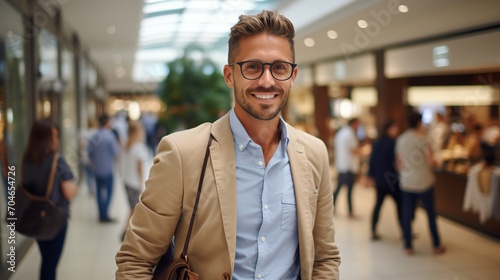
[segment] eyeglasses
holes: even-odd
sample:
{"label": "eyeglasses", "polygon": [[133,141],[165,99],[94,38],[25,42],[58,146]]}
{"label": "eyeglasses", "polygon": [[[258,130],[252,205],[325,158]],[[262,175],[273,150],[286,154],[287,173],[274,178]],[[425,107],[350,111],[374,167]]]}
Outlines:
{"label": "eyeglasses", "polygon": [[266,65],[269,65],[271,74],[273,78],[279,81],[284,81],[290,79],[297,64],[287,62],[279,61],[271,63],[265,63],[257,61],[243,61],[229,64],[231,66],[237,63],[240,67],[241,73],[244,78],[248,80],[254,80],[258,79],[263,75]]}

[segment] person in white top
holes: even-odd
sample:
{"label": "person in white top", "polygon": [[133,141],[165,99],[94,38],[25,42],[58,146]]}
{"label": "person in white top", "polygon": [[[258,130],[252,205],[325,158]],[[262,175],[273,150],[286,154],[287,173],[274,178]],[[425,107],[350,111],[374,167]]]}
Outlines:
{"label": "person in white top", "polygon": [[432,149],[427,141],[423,131],[420,113],[412,112],[408,118],[408,129],[397,138],[395,150],[396,155],[397,167],[399,170],[399,174],[402,203],[402,222],[404,238],[404,247],[407,254],[410,255],[414,254],[412,243],[411,225],[417,201],[421,200],[428,216],[430,230],[433,240],[434,254],[441,254],[445,252],[445,248],[441,244],[436,222],[434,202],[434,176],[432,168],[435,162],[432,156]]}
{"label": "person in white top", "polygon": [[430,145],[432,149],[433,154],[436,159],[440,159],[439,158],[440,151],[444,148],[446,140],[450,135],[450,129],[449,125],[445,120],[444,114],[440,113],[435,113],[435,120],[430,126],[427,138],[430,142]]}
{"label": "person in white top", "polygon": [[335,156],[335,166],[337,173],[337,188],[334,194],[334,205],[336,204],[336,200],[340,190],[343,185],[347,186],[348,190],[347,196],[349,215],[352,219],[354,217],[352,199],[352,191],[355,179],[355,177],[359,170],[359,156],[360,152],[358,140],[356,136],[356,131],[360,124],[359,119],[354,118],[348,121],[348,124],[341,128],[337,133],[334,140]]}
{"label": "person in white top", "polygon": [[480,223],[483,224],[488,220],[494,216],[494,206],[500,199],[500,167],[495,165],[495,154],[491,152],[485,152],[482,161],[472,166],[469,171],[464,198],[463,207],[463,212],[469,212],[478,213]]}
{"label": "person in white top", "polygon": [[145,185],[145,181],[148,176],[147,171],[149,169],[148,165],[149,159],[148,149],[145,143],[145,132],[141,123],[133,121],[129,123],[127,142],[121,154],[121,172],[130,208],[130,216],[132,215],[136,204],[138,203],[140,195],[144,189]]}

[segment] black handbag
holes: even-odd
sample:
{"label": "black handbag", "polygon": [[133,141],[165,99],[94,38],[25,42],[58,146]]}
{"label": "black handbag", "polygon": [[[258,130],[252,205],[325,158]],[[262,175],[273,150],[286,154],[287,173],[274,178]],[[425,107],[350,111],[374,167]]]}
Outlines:
{"label": "black handbag", "polygon": [[22,183],[16,190],[15,199],[15,207],[16,231],[24,235],[43,241],[55,238],[69,217],[69,213],[63,209],[59,209],[50,198],[52,192],[55,173],[59,155],[56,153],[52,162],[51,171],[45,195],[41,196],[34,195],[28,191]]}
{"label": "black handbag", "polygon": [[210,134],[207,146],[204,160],[202,168],[195,202],[186,239],[180,258],[174,260],[174,240],[172,240],[165,254],[160,259],[153,272],[153,280],[199,280],[199,275],[191,270],[188,260],[188,256],[187,252],[190,238],[199,201],[204,177],[210,151],[209,149],[211,144],[212,138]]}

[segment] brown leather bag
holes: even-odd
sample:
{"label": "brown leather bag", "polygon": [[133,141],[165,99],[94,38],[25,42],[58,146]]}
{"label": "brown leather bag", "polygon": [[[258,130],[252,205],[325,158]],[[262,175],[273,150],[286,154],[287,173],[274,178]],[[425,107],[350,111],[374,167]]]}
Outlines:
{"label": "brown leather bag", "polygon": [[199,275],[191,270],[188,260],[187,252],[190,238],[199,201],[204,177],[210,151],[210,147],[212,139],[210,134],[207,146],[204,160],[201,172],[197,194],[186,239],[183,250],[179,259],[173,260],[173,250],[174,246],[172,241],[167,251],[160,259],[153,272],[153,280],[199,280]]}
{"label": "brown leather bag", "polygon": [[43,196],[34,195],[27,190],[23,183],[16,189],[15,204],[15,212],[14,216],[17,221],[15,230],[24,235],[40,240],[52,240],[60,231],[69,218],[69,213],[63,209],[59,209],[50,198],[53,189],[53,185],[59,154],[56,153],[54,156],[45,195]]}

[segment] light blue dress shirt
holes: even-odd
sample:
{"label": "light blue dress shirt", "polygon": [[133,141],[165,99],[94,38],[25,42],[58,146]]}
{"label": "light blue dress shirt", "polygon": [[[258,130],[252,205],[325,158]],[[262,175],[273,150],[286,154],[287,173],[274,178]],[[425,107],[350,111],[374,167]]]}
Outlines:
{"label": "light blue dress shirt", "polygon": [[119,145],[117,140],[114,134],[109,129],[105,129],[101,128],[98,132],[93,135],[89,141],[88,146],[88,155],[91,162],[93,166],[94,173],[98,176],[108,176],[113,174],[114,169],[115,159],[119,151]]}
{"label": "light blue dress shirt", "polygon": [[298,279],[300,270],[298,242],[298,230],[296,210],[296,203],[289,160],[286,149],[289,141],[288,134],[284,121],[280,119],[279,128],[281,132],[281,137],[279,145],[266,167],[262,148],[250,138],[233,110],[230,114],[230,125],[234,140],[236,160],[237,196],[237,232],[235,265],[233,276],[233,280],[262,279],[272,280],[285,279]]}

